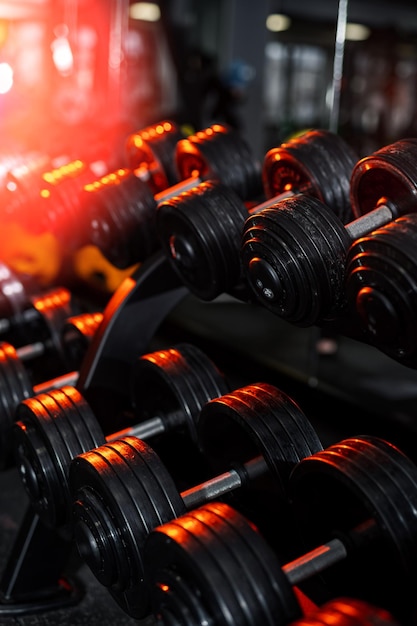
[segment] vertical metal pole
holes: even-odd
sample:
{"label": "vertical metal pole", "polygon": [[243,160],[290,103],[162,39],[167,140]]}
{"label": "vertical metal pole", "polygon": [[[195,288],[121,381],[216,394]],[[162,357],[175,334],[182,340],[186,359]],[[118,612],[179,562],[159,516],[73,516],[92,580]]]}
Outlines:
{"label": "vertical metal pole", "polygon": [[[348,0],[339,0],[338,9],[334,52],[333,69],[333,75],[329,116],[329,125],[328,127],[331,132],[337,133],[339,122],[341,90],[342,89],[343,69],[344,53],[346,37],[346,30],[348,6]],[[320,355],[324,353],[332,354],[337,348],[337,337],[333,337],[332,333],[328,334],[326,331],[319,327],[313,327],[311,331],[311,347],[309,351],[308,376],[308,384],[313,387],[317,386],[319,380],[318,376],[320,360]]]}
{"label": "vertical metal pole", "polygon": [[333,73],[333,77],[330,108],[329,119],[329,130],[336,133],[338,128],[340,108],[340,101],[343,73],[343,65],[346,36],[346,31],[348,4],[348,0],[339,0],[337,22],[335,45],[334,50]]}

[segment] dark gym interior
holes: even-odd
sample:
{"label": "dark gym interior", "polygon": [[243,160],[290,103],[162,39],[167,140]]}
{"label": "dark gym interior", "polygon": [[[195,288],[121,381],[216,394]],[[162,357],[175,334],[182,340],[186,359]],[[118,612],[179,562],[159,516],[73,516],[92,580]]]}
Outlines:
{"label": "dark gym interior", "polygon": [[357,626],[413,626],[417,624],[417,250],[417,8],[415,0],[153,0],[0,0],[0,580],[0,626],[106,625],[211,626]]}

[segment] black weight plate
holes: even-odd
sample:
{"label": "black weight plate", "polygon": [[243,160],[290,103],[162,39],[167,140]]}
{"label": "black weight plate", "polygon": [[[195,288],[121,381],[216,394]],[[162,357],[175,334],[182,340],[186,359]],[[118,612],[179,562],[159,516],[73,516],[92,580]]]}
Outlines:
{"label": "black weight plate", "polygon": [[239,389],[211,401],[203,407],[197,425],[198,438],[201,449],[210,459],[217,472],[227,471],[233,463],[244,463],[259,456],[263,457],[267,465],[269,474],[253,481],[253,486],[273,491],[286,500],[289,475],[293,467],[302,459],[322,449],[321,443],[312,426],[297,404],[282,391],[268,383],[257,383]]}
{"label": "black weight plate", "polygon": [[103,185],[96,190],[94,201],[90,212],[91,218],[91,227],[99,225],[99,228],[92,230],[93,236],[92,241],[100,250],[105,258],[116,267],[123,268],[129,266],[129,260],[126,255],[126,241],[131,233],[128,232],[133,228],[129,217],[128,204],[120,191],[121,180],[117,185]]}
{"label": "black weight plate", "polygon": [[331,539],[334,533],[350,543],[352,539],[351,531],[359,526],[370,522],[374,532],[372,540],[365,537],[358,548],[351,550],[344,561],[330,569],[323,575],[333,594],[344,594],[366,600],[389,610],[403,608],[410,604],[411,582],[415,579],[417,563],[417,468],[410,460],[391,444],[374,437],[358,437],[345,440],[301,461],[295,468],[290,478],[290,492],[295,511],[308,547],[314,547]]}
{"label": "black weight plate", "polygon": [[162,418],[167,432],[173,428],[184,427],[195,441],[196,439],[195,424],[202,408],[208,401],[227,393],[229,387],[222,373],[208,356],[198,348],[190,344],[179,344],[172,348],[158,351],[144,355],[137,360],[132,369],[131,399],[136,419],[141,422],[153,417],[158,416]]}
{"label": "black weight plate", "polygon": [[154,125],[147,127],[129,136],[126,143],[126,151],[128,166],[133,170],[142,167],[149,170],[149,184],[155,194],[158,192],[177,182],[177,175],[174,163],[175,148],[177,143],[183,136],[176,124],[168,120],[164,120]]}
{"label": "black weight plate", "polygon": [[158,245],[155,226],[156,216],[156,203],[152,194],[147,185],[133,175],[121,177],[119,182],[108,190],[108,195],[113,194],[113,204],[109,196],[107,206],[107,219],[111,236],[111,245],[107,245],[103,253],[110,262],[117,267],[123,269],[145,259],[157,249]]}
{"label": "black weight plate", "polygon": [[145,560],[151,586],[152,603],[155,615],[166,623],[164,617],[174,615],[174,623],[183,623],[180,616],[197,613],[208,617],[207,622],[222,626],[250,626],[254,624],[287,624],[300,615],[300,610],[291,588],[275,556],[252,524],[228,505],[220,503],[211,503],[157,529],[149,535],[145,548]]}
{"label": "black weight plate", "polygon": [[148,598],[142,556],[144,541],[152,529],[184,513],[184,505],[176,488],[164,466],[154,451],[142,441],[133,437],[128,437],[80,455],[72,462],[70,470],[70,483],[74,501],[74,534],[80,553],[94,574],[103,585],[108,586],[115,599],[122,604],[126,601],[126,594],[137,599],[124,609],[135,618],[143,617],[148,609]]}
{"label": "black weight plate", "polygon": [[62,327],[66,320],[73,312],[71,301],[71,293],[67,288],[60,287],[39,296],[31,298],[33,307],[39,314],[39,319],[40,323],[37,330],[38,337],[37,341],[43,341],[47,347],[51,349],[62,359],[62,348],[60,332]]}
{"label": "black weight plate", "polygon": [[0,445],[1,455],[0,468],[4,469],[10,466],[13,462],[12,447],[12,431],[16,408],[21,401],[33,395],[33,389],[28,375],[13,346],[5,342],[0,342]]}
{"label": "black weight plate", "polygon": [[271,198],[286,191],[292,190],[296,193],[312,195],[327,205],[345,223],[351,219],[351,212],[349,194],[351,173],[357,159],[352,149],[340,136],[325,130],[310,130],[300,136],[293,138],[277,147],[270,150],[265,157],[263,167],[263,181],[266,194]]}
{"label": "black weight plate", "polygon": [[356,313],[362,327],[373,344],[397,360],[406,364],[412,361],[417,349],[417,330],[415,322],[417,311],[417,280],[416,276],[417,262],[417,218],[415,214],[402,217],[358,240],[352,245],[348,253],[346,269],[346,293],[352,311]]}
{"label": "black weight plate", "polygon": [[183,282],[196,296],[205,300],[212,300],[223,292],[231,290],[238,282],[241,276],[240,257],[239,257],[241,233],[248,213],[243,203],[234,191],[219,184],[205,182],[159,205],[156,217],[156,227],[163,250]]}
{"label": "black weight plate", "polygon": [[253,157],[249,148],[237,132],[224,125],[215,124],[208,128],[179,141],[176,147],[175,160],[180,179],[187,179],[197,172],[201,179],[214,179],[233,189],[242,199],[248,199],[259,195],[261,188],[261,182],[260,167]]}
{"label": "black weight plate", "polygon": [[80,368],[88,348],[103,318],[103,313],[98,312],[87,312],[74,316],[68,317],[62,327],[61,332],[61,343],[65,357],[65,361],[69,371],[74,371]]}
{"label": "black weight plate", "polygon": [[125,199],[124,210],[126,214],[124,221],[124,238],[125,244],[128,249],[126,256],[125,267],[144,260],[157,250],[159,243],[156,231],[156,214],[157,204],[150,190],[141,180],[132,175],[125,178],[121,181],[119,189]]}
{"label": "black weight plate", "polygon": [[34,508],[47,525],[56,528],[64,525],[69,522],[71,502],[68,481],[69,466],[73,458],[82,453],[97,447],[105,442],[105,438],[96,419],[87,403],[80,393],[73,387],[66,386],[28,399],[19,405],[16,412],[15,437],[18,464],[22,480]]}
{"label": "black weight plate", "polygon": [[390,613],[365,601],[356,599],[342,597],[328,602],[316,610],[295,621],[291,626],[399,626],[398,623]]}
{"label": "black weight plate", "polygon": [[241,250],[243,270],[258,300],[277,315],[300,326],[307,326],[315,323],[319,320],[333,317],[338,310],[344,306],[344,294],[343,290],[346,252],[350,243],[350,238],[342,223],[325,205],[315,198],[301,195],[278,202],[275,206],[267,208],[248,218],[244,230]]}
{"label": "black weight plate", "polygon": [[403,214],[414,212],[417,200],[417,180],[415,166],[417,155],[417,143],[415,139],[405,139],[386,146],[359,161],[352,172],[351,183],[351,202],[354,215],[358,217],[374,209],[377,205],[388,202],[394,211],[394,216],[398,217]]}

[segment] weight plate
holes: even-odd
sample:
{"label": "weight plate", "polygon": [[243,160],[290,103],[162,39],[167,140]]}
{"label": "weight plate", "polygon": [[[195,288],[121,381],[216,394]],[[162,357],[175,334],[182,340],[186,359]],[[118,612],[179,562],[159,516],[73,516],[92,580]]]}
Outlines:
{"label": "weight plate", "polygon": [[295,192],[314,196],[328,206],[340,218],[343,223],[350,221],[352,215],[349,196],[351,172],[358,159],[353,150],[340,136],[325,130],[311,130],[268,151],[264,160],[262,177],[266,194],[269,198],[290,190]]}
{"label": "weight plate", "polygon": [[70,521],[71,499],[68,482],[69,467],[73,458],[82,453],[97,447],[105,442],[104,436],[96,419],[84,398],[74,387],[66,386],[28,399],[19,405],[16,412],[15,437],[15,445],[18,466],[22,480],[32,504],[40,517],[49,526],[55,528],[63,526]]}
{"label": "weight plate", "polygon": [[351,311],[357,318],[369,341],[393,358],[405,364],[413,362],[417,349],[417,330],[415,322],[417,313],[417,281],[416,277],[417,261],[417,216],[413,214],[398,219],[354,242],[348,252],[346,268],[346,292]]}
{"label": "weight plate", "polygon": [[[176,488],[164,466],[154,451],[142,441],[133,437],[127,437],[122,440],[107,444],[79,456],[72,462],[70,470],[70,483],[75,503],[73,511],[75,541],[81,555],[99,581],[109,589],[113,596],[132,617],[140,618],[146,615],[148,610],[148,594],[142,556],[144,541],[152,529],[184,513],[184,505]],[[127,594],[131,601],[126,603]]]}
{"label": "weight plate", "polygon": [[184,193],[161,203],[158,207],[156,219],[156,227],[162,247],[177,274],[193,294],[204,300],[211,300],[224,292],[228,292],[236,286],[241,278],[240,251],[240,242],[243,226],[248,213],[243,203],[232,189],[210,182],[205,182]]}
{"label": "weight plate", "polygon": [[144,169],[149,176],[148,183],[154,193],[161,191],[177,182],[177,175],[174,162],[175,149],[178,141],[184,137],[178,128],[172,121],[165,120],[153,125],[145,128],[129,136],[126,143],[126,152],[128,165],[130,169],[135,170],[139,168]]}
{"label": "weight plate", "polygon": [[37,328],[37,341],[41,341],[57,355],[62,359],[62,346],[60,332],[63,325],[68,317],[73,313],[73,309],[71,301],[71,294],[69,290],[61,287],[57,288],[39,296],[31,298],[33,307],[39,314]]}
{"label": "weight plate", "polygon": [[354,215],[358,217],[372,210],[380,204],[388,203],[394,212],[395,217],[408,213],[414,212],[417,199],[417,179],[415,169],[415,163],[417,156],[417,139],[404,139],[389,145],[360,160],[353,170],[351,180],[351,204]]}
{"label": "weight plate", "polygon": [[201,180],[211,179],[216,180],[231,188],[243,199],[255,198],[261,193],[261,174],[259,165],[252,155],[250,149],[238,133],[225,125],[215,124],[213,126],[198,132],[178,142],[176,149],[175,160],[180,179],[186,179],[197,174]]}
{"label": "weight plate", "polygon": [[[331,539],[335,533],[348,543],[348,557],[322,574],[334,595],[343,594],[365,600],[394,612],[410,605],[412,582],[416,577],[417,531],[417,467],[393,445],[374,437],[359,437],[345,440],[301,461],[294,469],[290,481],[290,493],[296,514],[308,547],[314,547]],[[372,540],[366,536],[360,541],[356,539],[358,546],[354,549],[355,539],[352,534],[353,530],[368,523],[372,533]]]}
{"label": "weight plate", "polygon": [[241,250],[243,270],[256,297],[264,306],[279,316],[299,326],[308,326],[316,323],[320,320],[332,318],[345,305],[344,288],[345,255],[350,244],[349,235],[341,222],[328,207],[315,198],[300,195],[279,202],[274,206],[265,209],[249,217],[245,224]]}
{"label": "weight plate", "polygon": [[195,442],[197,438],[195,424],[202,408],[208,401],[227,393],[229,387],[223,375],[207,355],[197,347],[190,344],[180,344],[175,347],[144,355],[137,360],[132,369],[131,398],[136,420],[142,422],[156,416],[161,417],[165,426],[165,431],[184,426]]}
{"label": "weight plate", "polygon": [[68,317],[63,325],[61,332],[61,342],[65,356],[65,361],[69,371],[74,371],[80,368],[88,348],[103,318],[103,313],[99,312],[87,312],[74,316]]}
{"label": "weight plate", "polygon": [[1,455],[0,468],[4,469],[10,466],[13,461],[12,448],[12,430],[15,417],[16,408],[21,401],[33,395],[33,389],[28,375],[13,346],[5,342],[0,342],[0,443]]}
{"label": "weight plate", "polygon": [[[300,615],[300,610],[292,590],[273,553],[251,523],[229,506],[221,503],[211,503],[153,531],[148,538],[145,547],[145,563],[149,578],[154,615],[164,623],[180,624],[189,623],[197,624],[212,623],[221,626],[248,626],[252,624],[286,625]],[[187,616],[192,616],[192,620],[187,622]]]}
{"label": "weight plate", "polygon": [[257,383],[239,389],[211,401],[203,407],[197,425],[198,440],[201,449],[210,459],[216,472],[223,472],[235,464],[245,463],[259,456],[263,456],[269,471],[269,476],[262,476],[254,480],[249,480],[249,487],[262,488],[277,493],[286,501],[289,476],[292,469],[301,459],[322,449],[321,442],[309,421],[296,403],[278,388],[266,383]]}

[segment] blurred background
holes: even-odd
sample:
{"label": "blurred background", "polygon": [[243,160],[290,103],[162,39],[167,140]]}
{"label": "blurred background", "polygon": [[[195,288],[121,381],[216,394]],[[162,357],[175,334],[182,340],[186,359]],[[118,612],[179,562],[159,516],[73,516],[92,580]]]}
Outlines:
{"label": "blurred background", "polygon": [[[157,4],[123,0],[0,0],[0,117],[3,152],[39,149],[57,154],[68,150],[87,149],[86,137],[103,133],[103,151],[120,134],[170,116],[192,130],[222,119],[242,129],[258,154],[295,131],[312,126],[329,127],[334,83],[334,62],[337,20],[341,5],[335,0],[209,0],[161,0]],[[337,128],[362,155],[400,137],[416,134],[417,10],[415,0],[351,0],[346,3],[347,18]]]}
{"label": "blurred background", "polygon": [[65,273],[74,273],[111,292],[127,273],[116,271],[94,253],[72,255],[45,232],[35,224],[22,233],[21,211],[16,213],[11,196],[3,193],[16,187],[6,176],[15,163],[44,159],[55,166],[79,159],[95,165],[97,177],[124,165],[127,135],[165,118],[178,123],[184,135],[205,127],[218,120],[239,129],[260,161],[268,149],[296,133],[311,127],[328,128],[341,134],[361,157],[399,138],[417,135],[417,7],[414,0],[314,0],[209,0],[160,0],[154,3],[125,0],[0,0],[0,192],[3,217],[11,216],[0,236],[1,257],[16,271],[29,273],[43,285],[70,281]]}

